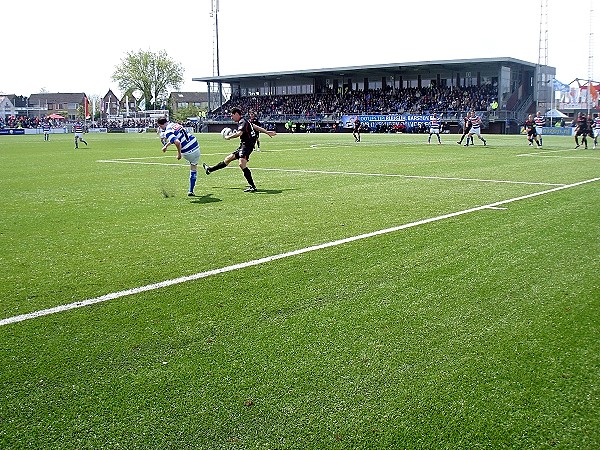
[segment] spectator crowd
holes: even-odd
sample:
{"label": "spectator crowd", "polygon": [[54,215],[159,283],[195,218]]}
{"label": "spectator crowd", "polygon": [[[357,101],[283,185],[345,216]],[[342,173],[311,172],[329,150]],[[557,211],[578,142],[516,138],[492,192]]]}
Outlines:
{"label": "spectator crowd", "polygon": [[[467,87],[442,87],[432,86],[420,88],[411,88],[395,89],[391,88],[348,91],[341,93],[329,92],[314,94],[233,97],[221,107],[208,115],[207,119],[230,121],[228,110],[234,106],[239,106],[244,111],[254,110],[262,120],[268,123],[284,123],[291,118],[296,121],[313,122],[317,123],[325,119],[338,120],[342,115],[397,114],[422,114],[437,113],[449,117],[453,115],[458,118],[461,113],[469,110],[486,111],[497,98],[497,87],[490,85]],[[105,128],[114,129],[155,127],[155,118],[125,118],[123,119],[104,119],[88,122],[90,128]],[[4,119],[0,118],[0,127],[19,128],[39,128],[46,119],[37,117],[18,117],[10,116]],[[65,126],[65,120],[50,120],[51,126]],[[190,122],[183,125],[198,128],[198,123]]]}
{"label": "spectator crowd", "polygon": [[209,117],[215,119],[228,119],[227,110],[234,105],[239,106],[246,111],[252,109],[261,117],[276,121],[291,115],[306,120],[321,120],[326,117],[338,117],[344,114],[350,115],[361,114],[402,114],[457,113],[471,110],[486,111],[497,97],[497,87],[489,85],[469,87],[434,87],[397,89],[387,88],[362,91],[347,91],[342,94],[335,94],[331,92],[320,94],[233,97]]}

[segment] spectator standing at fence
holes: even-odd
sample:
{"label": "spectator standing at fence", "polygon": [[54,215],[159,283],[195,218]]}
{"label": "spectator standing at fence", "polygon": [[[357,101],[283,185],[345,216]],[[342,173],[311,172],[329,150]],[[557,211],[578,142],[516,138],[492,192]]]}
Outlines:
{"label": "spectator standing at fence", "polygon": [[496,99],[494,99],[491,104],[490,107],[492,111],[492,115],[493,113],[494,117],[496,117],[498,106],[499,108],[499,105]]}
{"label": "spectator standing at fence", "polygon": [[428,139],[428,144],[432,143],[431,142],[431,137],[434,133],[437,136],[438,144],[441,144],[440,131],[441,126],[441,122],[440,117],[439,119],[435,113],[430,116],[429,136]]}
{"label": "spectator standing at fence", "polygon": [[162,132],[159,134],[163,143],[162,151],[165,152],[170,145],[174,145],[177,149],[177,158],[179,161],[182,157],[188,161],[190,165],[190,175],[188,196],[192,197],[195,196],[194,190],[197,177],[197,167],[200,157],[200,148],[196,138],[193,134],[187,132],[181,124],[168,122],[166,118],[162,117],[157,120],[158,126]]}
{"label": "spectator standing at fence", "polygon": [[87,142],[83,139],[84,129],[83,125],[79,119],[73,126],[74,134],[75,145],[75,149],[78,149],[78,141],[79,141],[83,142],[87,147]]}
{"label": "spectator standing at fence", "polygon": [[285,127],[288,131],[289,132],[293,133],[294,132],[294,128],[293,123],[291,119],[290,119],[286,122]]}
{"label": "spectator standing at fence", "polygon": [[224,136],[226,140],[240,138],[240,146],[233,152],[227,156],[224,160],[213,166],[209,166],[203,162],[203,166],[207,175],[217,170],[225,168],[235,159],[239,160],[239,166],[250,186],[243,191],[246,192],[256,192],[257,190],[250,170],[247,165],[250,155],[254,149],[257,135],[257,131],[264,133],[272,137],[276,135],[276,131],[270,131],[258,126],[243,118],[241,109],[238,107],[231,108],[231,117],[238,125],[237,130],[229,135]]}
{"label": "spectator standing at fence", "polygon": [[535,130],[538,137],[537,141],[539,141],[539,147],[542,147],[543,143],[543,126],[544,128],[546,122],[546,118],[542,115],[541,111],[537,111],[535,118],[533,119],[535,124]]}

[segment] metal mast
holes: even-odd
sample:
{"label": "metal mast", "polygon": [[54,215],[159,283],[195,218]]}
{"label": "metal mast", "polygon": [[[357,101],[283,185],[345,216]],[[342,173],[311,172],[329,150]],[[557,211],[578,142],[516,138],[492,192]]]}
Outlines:
{"label": "metal mast", "polygon": [[[219,46],[218,25],[219,0],[211,0],[211,10],[210,17],[214,18],[213,25],[213,76],[220,76]],[[217,83],[218,87],[218,99],[215,103],[221,106],[223,97],[222,92],[222,83]],[[215,88],[214,83],[211,83],[209,94],[215,92]]]}
{"label": "metal mast", "polygon": [[590,12],[589,16],[590,20],[589,46],[588,68],[588,72],[587,105],[587,114],[590,114],[591,105],[593,101],[591,93],[592,83],[594,75],[593,74],[593,50],[594,44],[593,21],[593,0],[590,0]]}
{"label": "metal mast", "polygon": [[546,108],[548,107],[548,83],[546,71],[541,68],[548,66],[548,0],[540,0],[540,21],[539,46],[537,70],[538,74],[537,80],[536,99],[536,109],[540,109],[542,103],[544,103]]}

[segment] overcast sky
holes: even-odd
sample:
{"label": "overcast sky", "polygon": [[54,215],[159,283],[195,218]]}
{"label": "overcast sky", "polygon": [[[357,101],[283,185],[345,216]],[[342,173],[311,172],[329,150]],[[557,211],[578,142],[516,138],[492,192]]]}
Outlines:
{"label": "overcast sky", "polygon": [[[540,21],[545,22],[539,0],[505,0],[501,1],[445,0],[410,1],[404,0],[303,0],[299,2],[280,0],[218,0],[220,75],[227,75],[455,59],[510,57],[537,64],[540,47]],[[213,76],[213,20],[210,16],[212,0],[181,0],[172,2],[152,0],[58,0],[27,0],[2,2],[2,64],[0,68],[0,93],[27,95],[45,90],[49,92],[85,92],[88,96],[103,95],[110,89],[120,96],[118,85],[110,79],[115,69],[128,52],[165,50],[173,60],[182,64],[185,69],[182,91],[206,91],[205,83],[190,81],[195,77]],[[568,83],[577,78],[587,79],[590,59],[590,12],[594,6],[593,17],[600,24],[600,0],[581,0],[574,2],[548,0],[548,65],[556,67],[558,80]],[[600,80],[600,55],[593,59],[593,79]]]}

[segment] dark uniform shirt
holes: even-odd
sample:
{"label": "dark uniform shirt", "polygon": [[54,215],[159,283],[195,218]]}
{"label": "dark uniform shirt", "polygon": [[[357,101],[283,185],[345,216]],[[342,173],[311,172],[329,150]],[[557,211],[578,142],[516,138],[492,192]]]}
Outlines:
{"label": "dark uniform shirt", "polygon": [[257,138],[257,134],[250,122],[242,117],[238,124],[238,131],[242,131],[240,138],[241,143],[245,146],[250,146],[248,147],[253,148]]}
{"label": "dark uniform shirt", "polygon": [[471,129],[472,125],[471,119],[466,116],[464,117],[463,118],[464,125],[463,127],[464,133],[468,132]]}
{"label": "dark uniform shirt", "polygon": [[528,135],[531,135],[536,136],[537,134],[535,128],[535,122],[532,120],[527,119],[524,124],[524,127]]}
{"label": "dark uniform shirt", "polygon": [[584,116],[578,117],[577,124],[576,135],[580,135],[586,133],[587,133],[587,118]]}

